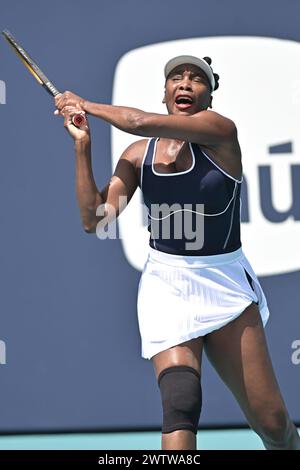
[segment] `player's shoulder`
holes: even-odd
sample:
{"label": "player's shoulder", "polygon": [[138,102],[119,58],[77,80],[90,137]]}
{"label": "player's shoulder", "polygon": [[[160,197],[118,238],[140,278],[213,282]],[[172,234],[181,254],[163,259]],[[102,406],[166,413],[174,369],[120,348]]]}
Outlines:
{"label": "player's shoulder", "polygon": [[145,139],[140,139],[132,143],[126,148],[125,152],[132,153],[136,152],[137,151],[145,150],[149,140],[148,138],[143,138]]}
{"label": "player's shoulder", "polygon": [[227,116],[225,116],[215,111],[211,110],[204,110],[194,115],[196,117],[200,117],[202,120],[203,118],[208,120],[212,123],[216,123],[225,125],[233,129],[236,128],[235,122]]}
{"label": "player's shoulder", "polygon": [[140,166],[145,152],[149,141],[148,137],[144,139],[140,139],[134,142],[127,147],[124,151],[121,157],[126,159],[132,162],[136,167]]}

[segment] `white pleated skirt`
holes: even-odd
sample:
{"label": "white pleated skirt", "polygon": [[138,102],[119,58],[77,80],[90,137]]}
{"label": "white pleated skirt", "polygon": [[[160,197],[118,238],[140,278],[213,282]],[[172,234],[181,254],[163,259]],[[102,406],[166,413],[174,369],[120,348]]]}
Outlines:
{"label": "white pleated skirt", "polygon": [[219,255],[203,256],[186,256],[169,254],[149,247],[149,254],[142,273],[138,287],[137,310],[143,358],[150,359],[158,353],[171,347],[194,338],[205,335],[224,326],[236,318],[253,302],[257,303],[264,327],[269,317],[269,311],[264,293],[258,280],[250,264],[241,248],[233,252]]}

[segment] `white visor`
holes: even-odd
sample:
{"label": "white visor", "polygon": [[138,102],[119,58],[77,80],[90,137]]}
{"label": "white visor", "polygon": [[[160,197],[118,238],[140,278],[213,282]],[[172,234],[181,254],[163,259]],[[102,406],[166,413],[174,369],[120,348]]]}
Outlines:
{"label": "white visor", "polygon": [[208,63],[204,60],[200,58],[194,56],[184,55],[180,55],[182,56],[177,56],[169,60],[165,66],[164,71],[165,78],[167,78],[170,72],[176,67],[183,64],[191,64],[195,65],[201,69],[206,75],[210,83],[213,92],[215,88],[215,79],[211,68]]}

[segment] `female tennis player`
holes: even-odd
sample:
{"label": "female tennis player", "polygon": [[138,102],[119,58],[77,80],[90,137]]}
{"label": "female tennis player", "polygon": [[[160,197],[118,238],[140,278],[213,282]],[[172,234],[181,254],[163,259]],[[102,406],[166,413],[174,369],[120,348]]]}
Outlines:
{"label": "female tennis player", "polygon": [[[218,87],[219,76],[212,71],[210,58],[203,59],[191,56],[177,56],[165,65],[165,87],[164,100],[169,115],[149,113],[133,108],[92,103],[68,91],[55,98],[57,113],[65,116],[65,126],[75,141],[77,185],[77,196],[84,230],[89,233],[95,232],[98,224],[110,214],[117,216],[130,200],[139,185],[148,211],[150,238],[149,254],[140,280],[137,304],[143,357],[152,360],[160,390],[163,410],[162,449],[196,449],[196,437],[202,402],[200,377],[202,351],[204,347],[210,361],[224,382],[235,396],[250,426],[261,438],[266,449],[300,449],[300,438],[289,416],[276,380],[269,355],[263,328],[267,321],[269,313],[265,296],[258,280],[242,250],[240,238],[240,194],[242,179],[241,153],[235,124],[229,119],[208,109],[212,107],[212,94]],[[129,146],[121,156],[111,179],[101,192],[97,189],[92,172],[89,124],[78,130],[71,122],[71,117],[80,110],[97,117],[126,132],[145,137]],[[120,206],[120,197],[126,198],[126,203]]]}

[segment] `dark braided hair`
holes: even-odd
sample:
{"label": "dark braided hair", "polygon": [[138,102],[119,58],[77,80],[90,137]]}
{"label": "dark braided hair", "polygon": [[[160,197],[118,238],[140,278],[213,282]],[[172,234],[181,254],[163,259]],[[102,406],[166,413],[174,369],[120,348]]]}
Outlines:
{"label": "dark braided hair", "polygon": [[215,81],[215,86],[213,91],[218,89],[219,87],[219,78],[220,78],[218,74],[214,73],[211,66],[212,60],[210,57],[203,57],[203,61],[204,59],[208,64],[210,67],[214,77]]}

